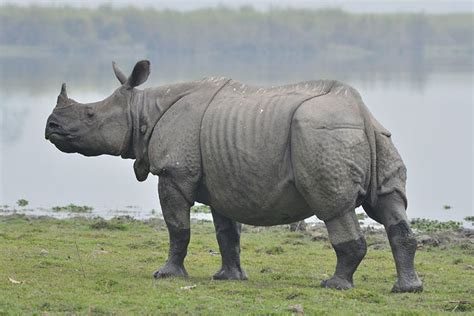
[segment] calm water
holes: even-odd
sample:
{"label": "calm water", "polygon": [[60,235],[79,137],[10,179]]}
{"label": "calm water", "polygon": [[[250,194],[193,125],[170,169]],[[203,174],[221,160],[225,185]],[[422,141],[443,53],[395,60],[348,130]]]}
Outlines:
{"label": "calm water", "polygon": [[[295,71],[289,69],[274,71],[275,67],[232,67],[228,65],[214,66],[211,71],[195,65],[189,68],[168,65],[164,65],[161,72],[159,66],[154,67],[149,82],[144,87],[185,80],[192,80],[209,75],[225,75],[247,83],[269,85],[326,77],[344,80],[359,90],[365,102],[380,122],[392,132],[393,140],[405,161],[408,169],[408,180],[409,216],[446,220],[450,219],[461,220],[464,216],[473,215],[473,73],[450,70],[431,72],[378,72],[361,74],[345,69],[332,72],[326,69],[324,73],[302,67]],[[77,154],[63,154],[44,139],[44,127],[46,119],[51,112],[63,81],[68,82],[68,95],[80,102],[96,101],[109,95],[118,84],[108,64],[95,71],[88,70],[82,76],[82,65],[58,65],[52,70],[33,64],[29,67],[15,68],[3,60],[0,96],[1,120],[1,165],[0,204],[14,205],[19,198],[26,198],[33,207],[48,207],[73,203],[81,205],[90,205],[100,209],[123,209],[127,206],[133,206],[146,212],[160,209],[157,194],[157,177],[151,177],[144,183],[136,182],[131,161],[115,157],[86,158]],[[133,66],[129,63],[122,66],[128,70]],[[443,205],[448,205],[452,208],[446,211]]]}

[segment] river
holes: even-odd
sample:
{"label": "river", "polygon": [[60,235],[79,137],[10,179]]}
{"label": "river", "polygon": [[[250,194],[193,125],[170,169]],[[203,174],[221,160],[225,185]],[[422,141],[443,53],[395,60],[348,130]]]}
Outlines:
{"label": "river", "polygon": [[[277,65],[254,66],[214,64],[210,68],[188,60],[185,65],[152,61],[152,73],[146,87],[216,75],[231,77],[242,82],[266,86],[320,78],[340,79],[358,89],[367,105],[378,120],[392,132],[393,140],[408,168],[407,188],[409,203],[408,213],[410,218],[420,217],[442,220],[461,220],[466,216],[473,215],[473,71],[456,68],[432,71],[424,69],[402,70],[397,69],[360,71],[360,68],[330,70],[299,66],[294,69]],[[0,95],[1,118],[1,167],[0,204],[14,207],[17,199],[29,200],[29,208],[49,209],[53,206],[70,204],[89,205],[99,210],[139,210],[143,213],[160,212],[157,194],[157,177],[151,177],[143,183],[136,182],[133,170],[133,161],[107,156],[88,158],[75,154],[63,154],[43,138],[46,119],[53,109],[62,81],[68,82],[68,96],[80,102],[98,101],[111,94],[118,85],[108,62],[102,61],[91,64],[86,60],[62,63],[48,62],[46,66],[39,60],[1,60],[0,64],[2,68]],[[128,60],[122,66],[128,72],[134,65]]]}

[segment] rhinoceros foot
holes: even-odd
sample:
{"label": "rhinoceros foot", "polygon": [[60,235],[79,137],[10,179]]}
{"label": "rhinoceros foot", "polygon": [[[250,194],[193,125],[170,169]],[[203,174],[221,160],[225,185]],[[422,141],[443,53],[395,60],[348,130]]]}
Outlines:
{"label": "rhinoceros foot", "polygon": [[394,293],[403,293],[410,292],[415,293],[424,291],[423,290],[423,285],[421,281],[417,276],[415,279],[411,280],[402,280],[398,279],[394,285],[392,289],[393,294]]}
{"label": "rhinoceros foot", "polygon": [[334,276],[327,280],[323,280],[320,285],[325,288],[331,288],[341,290],[346,290],[352,288],[353,288],[353,284],[349,281],[337,276]]}
{"label": "rhinoceros foot", "polygon": [[180,266],[175,264],[167,263],[164,267],[153,273],[153,277],[156,279],[175,277],[182,277],[187,278],[188,274],[186,270],[182,265]]}
{"label": "rhinoceros foot", "polygon": [[214,274],[212,278],[215,280],[248,280],[247,276],[245,272],[242,268],[238,267],[226,268],[222,267],[218,272]]}

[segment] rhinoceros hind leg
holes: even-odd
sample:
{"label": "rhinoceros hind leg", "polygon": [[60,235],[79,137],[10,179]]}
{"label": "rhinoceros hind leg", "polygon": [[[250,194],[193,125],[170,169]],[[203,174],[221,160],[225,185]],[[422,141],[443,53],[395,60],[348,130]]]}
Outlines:
{"label": "rhinoceros hind leg", "polygon": [[355,211],[351,210],[336,218],[326,221],[326,225],[328,230],[330,240],[336,253],[337,259],[336,269],[334,275],[329,279],[321,282],[321,286],[331,288],[342,290],[348,289],[353,287],[353,275],[366,253],[367,249],[365,238],[362,235],[358,221],[355,215]]}
{"label": "rhinoceros hind leg", "polygon": [[414,266],[414,260],[417,244],[415,237],[409,226],[405,208],[405,204],[401,197],[396,192],[379,196],[375,210],[380,217],[385,227],[392,251],[396,266],[397,274],[397,280],[391,292],[419,292],[423,291],[423,285],[416,272]]}
{"label": "rhinoceros hind leg", "polygon": [[173,181],[165,177],[161,177],[159,184],[159,195],[164,219],[168,229],[170,245],[168,259],[164,266],[153,274],[154,278],[181,277],[187,277],[188,274],[184,266],[184,260],[187,254],[187,250],[190,239],[190,205],[187,199],[183,197],[181,191],[177,189]]}
{"label": "rhinoceros hind leg", "polygon": [[245,272],[241,267],[240,262],[240,244],[241,224],[234,221],[220,214],[211,208],[217,239],[222,259],[222,265],[219,271],[213,275],[213,280],[247,280],[247,276]]}

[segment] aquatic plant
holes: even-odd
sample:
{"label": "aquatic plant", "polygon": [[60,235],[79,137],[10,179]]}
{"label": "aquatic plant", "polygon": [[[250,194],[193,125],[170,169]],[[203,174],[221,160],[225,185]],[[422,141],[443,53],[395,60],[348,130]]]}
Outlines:
{"label": "aquatic plant", "polygon": [[80,206],[70,203],[72,204],[70,204],[66,206],[56,206],[51,209],[55,212],[61,212],[80,213],[88,213],[92,211],[93,209],[92,207],[88,206]]}

